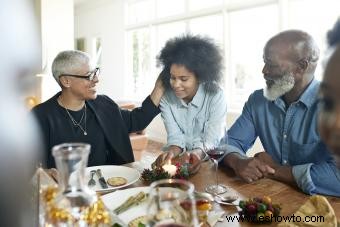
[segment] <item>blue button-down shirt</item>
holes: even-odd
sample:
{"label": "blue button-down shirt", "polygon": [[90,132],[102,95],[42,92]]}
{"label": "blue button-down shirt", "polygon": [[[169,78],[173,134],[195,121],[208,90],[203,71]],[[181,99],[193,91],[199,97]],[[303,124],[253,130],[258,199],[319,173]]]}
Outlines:
{"label": "blue button-down shirt", "polygon": [[198,148],[217,146],[224,133],[224,128],[226,120],[226,102],[224,93],[222,89],[218,89],[216,93],[205,92],[204,87],[201,83],[196,93],[191,102],[187,104],[181,99],[177,98],[172,90],[168,90],[161,99],[160,107],[162,116],[167,132],[167,143],[165,147],[165,151],[170,145],[175,145],[187,150],[192,150]]}
{"label": "blue button-down shirt", "polygon": [[333,159],[325,145],[320,139],[317,127],[317,121],[318,103],[317,96],[319,85],[319,81],[313,80],[298,100],[287,107],[282,98],[279,98],[274,101],[267,100],[263,95],[263,90],[258,90],[251,94],[243,109],[242,114],[228,131],[228,142],[230,146],[227,154],[233,152],[237,152],[244,155],[249,148],[253,145],[258,136],[265,150],[269,153],[275,162],[285,165],[292,166],[292,171],[296,182],[303,191],[310,194],[315,194],[315,193],[340,196],[340,172],[336,167]]}

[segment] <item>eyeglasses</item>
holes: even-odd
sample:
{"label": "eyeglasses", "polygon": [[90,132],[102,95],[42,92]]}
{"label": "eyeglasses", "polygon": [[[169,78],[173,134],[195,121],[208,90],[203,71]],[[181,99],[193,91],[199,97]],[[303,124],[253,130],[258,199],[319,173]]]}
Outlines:
{"label": "eyeglasses", "polygon": [[100,73],[100,68],[98,67],[96,68],[92,71],[91,71],[84,75],[80,75],[68,74],[63,74],[60,76],[68,76],[78,78],[85,79],[91,81],[93,81],[95,77],[99,78],[98,77]]}

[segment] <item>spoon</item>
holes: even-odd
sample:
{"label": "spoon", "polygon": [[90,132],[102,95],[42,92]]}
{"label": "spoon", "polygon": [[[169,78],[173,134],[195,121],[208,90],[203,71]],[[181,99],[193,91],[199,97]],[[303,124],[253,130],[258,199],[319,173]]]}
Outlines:
{"label": "spoon", "polygon": [[219,194],[214,195],[217,197],[223,202],[231,203],[237,200],[239,198],[235,195],[229,195],[223,196]]}
{"label": "spoon", "polygon": [[214,198],[214,201],[220,204],[224,205],[239,206],[238,204],[237,204],[232,203],[238,199],[238,197],[236,196],[228,196],[224,197],[220,195],[216,195]]}
{"label": "spoon", "polygon": [[90,179],[88,183],[88,186],[92,187],[96,185],[96,183],[94,179],[93,178],[96,173],[96,171],[95,170],[91,170],[90,175],[91,173]]}

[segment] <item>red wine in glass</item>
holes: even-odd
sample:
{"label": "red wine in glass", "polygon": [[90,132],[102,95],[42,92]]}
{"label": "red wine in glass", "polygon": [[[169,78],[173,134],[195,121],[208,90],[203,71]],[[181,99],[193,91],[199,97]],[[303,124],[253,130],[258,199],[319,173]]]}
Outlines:
{"label": "red wine in glass", "polygon": [[218,172],[217,174],[218,168],[218,161],[224,154],[224,150],[216,148],[205,151],[213,162],[215,166],[215,184],[211,185],[208,185],[205,190],[209,193],[213,195],[225,193],[227,191],[227,187],[224,185],[219,184],[218,179]]}
{"label": "red wine in glass", "polygon": [[215,149],[210,149],[212,150],[208,150],[207,153],[211,159],[218,160],[223,156],[224,152],[223,150]]}

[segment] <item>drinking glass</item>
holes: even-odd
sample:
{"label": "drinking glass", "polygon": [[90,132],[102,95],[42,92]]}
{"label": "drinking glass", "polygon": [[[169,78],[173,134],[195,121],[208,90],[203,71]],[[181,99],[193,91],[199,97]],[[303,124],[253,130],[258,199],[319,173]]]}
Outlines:
{"label": "drinking glass", "polygon": [[224,129],[224,136],[220,142],[218,146],[208,146],[204,139],[203,144],[205,153],[208,155],[213,164],[215,175],[215,183],[207,186],[205,189],[205,191],[213,195],[222,194],[226,192],[227,192],[227,186],[224,185],[219,183],[218,174],[218,164],[221,159],[224,155],[228,142],[228,138],[226,129]]}
{"label": "drinking glass", "polygon": [[188,181],[175,179],[158,180],[151,184],[150,195],[149,194],[148,215],[149,217],[148,226],[153,227],[188,227],[199,226],[196,209],[196,202],[194,196],[194,185]]}

